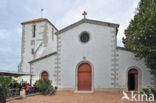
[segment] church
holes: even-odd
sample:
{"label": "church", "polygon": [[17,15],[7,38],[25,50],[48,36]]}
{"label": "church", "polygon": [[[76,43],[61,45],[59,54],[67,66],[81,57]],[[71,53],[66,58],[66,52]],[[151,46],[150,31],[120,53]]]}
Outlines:
{"label": "church", "polygon": [[123,90],[128,91],[132,90],[135,91],[140,91],[144,88],[154,85],[153,75],[151,74],[150,69],[147,68],[143,59],[141,60],[135,57],[133,52],[129,51],[122,47],[117,47],[117,36],[118,32],[119,24],[112,23],[95,20],[87,19],[86,16],[86,12],[83,13],[84,18],[60,30],[57,29],[49,20],[45,18],[41,18],[28,21],[22,22],[22,39],[21,56],[21,60],[18,71],[31,74],[31,77],[22,77],[23,81],[26,81],[33,84],[37,80],[46,78],[47,79],[52,80],[52,85],[57,86],[61,90],[71,90],[76,92],[81,91],[88,91],[92,92],[97,91],[119,91]]}

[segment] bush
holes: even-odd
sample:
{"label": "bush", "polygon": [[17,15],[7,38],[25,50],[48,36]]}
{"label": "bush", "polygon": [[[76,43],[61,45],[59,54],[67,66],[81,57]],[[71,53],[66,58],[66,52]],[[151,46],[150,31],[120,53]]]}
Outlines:
{"label": "bush", "polygon": [[51,87],[52,81],[50,80],[45,79],[41,80],[41,79],[36,82],[38,86],[40,91],[41,91],[42,94],[46,94],[46,90]]}
{"label": "bush", "polygon": [[12,79],[11,77],[6,77],[0,76],[0,103],[6,103],[6,97],[9,90],[9,84],[11,83]]}
{"label": "bush", "polygon": [[9,84],[11,83],[12,79],[11,77],[6,77],[0,76],[0,97],[6,97],[9,89]]}

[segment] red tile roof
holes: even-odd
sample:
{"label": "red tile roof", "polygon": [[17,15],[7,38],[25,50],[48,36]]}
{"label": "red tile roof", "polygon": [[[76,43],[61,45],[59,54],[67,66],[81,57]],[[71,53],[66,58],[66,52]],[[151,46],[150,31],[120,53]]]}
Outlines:
{"label": "red tile roof", "polygon": [[58,32],[58,30],[48,19],[44,18],[39,18],[37,19],[31,20],[20,23],[22,24],[26,24],[36,22],[45,21],[49,22]]}

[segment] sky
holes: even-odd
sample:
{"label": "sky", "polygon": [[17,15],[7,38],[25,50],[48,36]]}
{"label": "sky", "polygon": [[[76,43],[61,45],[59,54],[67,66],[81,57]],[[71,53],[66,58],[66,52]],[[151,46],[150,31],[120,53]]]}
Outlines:
{"label": "sky", "polygon": [[117,37],[117,45],[119,46],[123,46],[122,39],[123,36],[124,38],[124,31],[127,27],[129,24],[129,22],[133,17],[136,11],[136,9],[140,0],[1,0],[0,7],[0,70],[14,71],[18,71],[18,64],[20,63],[21,55],[21,45],[22,29],[21,22],[39,18],[41,17],[41,9],[44,9],[43,13],[43,17],[49,19],[59,30],[83,18],[82,14],[84,10],[85,11],[87,12],[87,18],[90,19],[120,24],[119,31]]}

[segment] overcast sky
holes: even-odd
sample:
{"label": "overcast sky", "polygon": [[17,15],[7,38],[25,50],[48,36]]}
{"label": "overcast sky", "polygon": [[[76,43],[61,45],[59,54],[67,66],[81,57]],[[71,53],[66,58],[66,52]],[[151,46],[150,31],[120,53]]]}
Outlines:
{"label": "overcast sky", "polygon": [[120,24],[118,35],[118,46],[123,46],[122,42],[122,38],[124,35],[124,29],[128,26],[129,22],[133,17],[135,13],[135,10],[140,0],[0,0],[0,54],[0,70],[2,70],[17,71],[18,65],[20,61],[21,55],[21,40],[22,32],[21,34],[22,29],[20,23],[24,21],[35,19],[41,17],[41,8],[44,8],[43,17],[47,18],[59,29],[61,29],[83,18],[81,13],[85,10],[88,13],[87,18],[90,19],[98,20],[107,22],[116,23]]}

